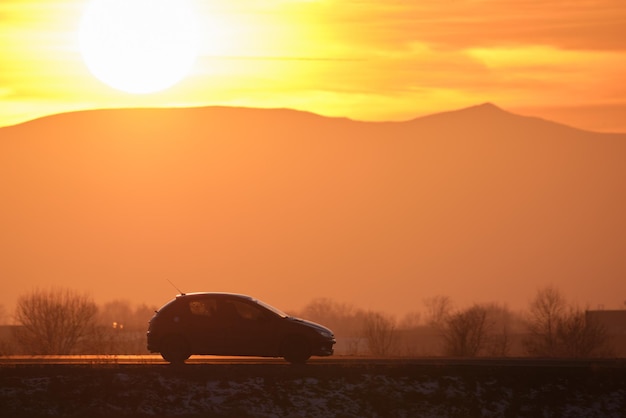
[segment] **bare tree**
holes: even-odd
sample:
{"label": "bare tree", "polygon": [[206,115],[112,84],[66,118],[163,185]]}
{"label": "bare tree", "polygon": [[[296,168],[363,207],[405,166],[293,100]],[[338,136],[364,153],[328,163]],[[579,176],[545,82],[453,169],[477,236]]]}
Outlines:
{"label": "bare tree", "polygon": [[588,317],[582,309],[569,306],[565,299],[555,287],[547,287],[538,291],[535,299],[531,302],[530,313],[528,324],[529,336],[524,343],[527,351],[530,355],[545,357],[584,357],[601,356],[609,351],[607,332],[601,324]]}
{"label": "bare tree", "polygon": [[484,307],[477,305],[472,306],[472,307],[449,316],[445,322],[444,332],[445,350],[448,355],[464,357],[473,357],[477,355],[485,343],[488,325],[487,322],[487,311]]}
{"label": "bare tree", "polygon": [[324,324],[334,331],[337,341],[337,350],[350,354],[357,354],[361,346],[363,338],[363,318],[364,314],[362,310],[357,310],[351,305],[334,301],[328,298],[316,298],[303,308],[299,315],[310,320]]}
{"label": "bare tree", "polygon": [[364,320],[364,333],[370,353],[374,355],[383,356],[388,355],[391,351],[395,342],[396,320],[392,317],[386,316],[378,312],[370,312],[365,313]]}
{"label": "bare tree", "polygon": [[567,305],[566,301],[558,289],[552,286],[548,286],[537,291],[535,298],[531,301],[527,326],[529,332],[529,336],[525,341],[526,350],[532,355],[552,357],[558,355],[559,348],[558,346],[557,331],[558,325],[563,319]]}
{"label": "bare tree", "polygon": [[86,295],[82,295],[68,289],[52,289],[47,291],[35,290],[18,298],[15,316],[17,324],[22,326],[16,329],[16,339],[25,351],[35,354],[70,354],[75,352],[84,341],[94,330],[97,307],[91,298]]}
{"label": "bare tree", "polygon": [[513,316],[506,306],[490,303],[492,304],[476,304],[467,309],[446,315],[442,324],[436,326],[443,337],[444,344],[443,349],[447,355],[464,357],[487,356],[507,356],[511,347],[511,325],[513,321]]}
{"label": "bare tree", "polygon": [[513,314],[506,305],[501,305],[493,303],[484,305],[487,314],[488,332],[486,336],[484,347],[485,354],[489,356],[503,357],[508,356],[512,345],[511,336],[513,331],[515,319]]}
{"label": "bare tree", "polygon": [[607,346],[608,340],[608,336],[605,328],[599,323],[588,317],[582,309],[578,308],[570,308],[569,312],[561,320],[557,326],[556,332],[559,343],[559,354],[565,357],[584,358],[604,355],[609,350]]}
{"label": "bare tree", "polygon": [[355,319],[357,313],[354,307],[344,303],[340,303],[327,298],[316,298],[303,308],[301,315],[305,318],[328,325],[336,332],[343,334],[353,331]]}
{"label": "bare tree", "polygon": [[453,305],[451,299],[447,296],[438,295],[436,296],[424,299],[424,303],[426,310],[425,320],[428,325],[436,327],[442,327],[452,310]]}

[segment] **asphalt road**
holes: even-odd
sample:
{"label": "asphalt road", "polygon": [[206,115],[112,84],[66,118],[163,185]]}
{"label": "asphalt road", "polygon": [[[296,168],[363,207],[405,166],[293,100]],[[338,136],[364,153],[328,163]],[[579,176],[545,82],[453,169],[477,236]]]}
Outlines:
{"label": "asphalt road", "polygon": [[[405,357],[382,358],[378,357],[333,356],[329,357],[313,357],[306,363],[311,366],[320,365],[340,365],[344,366],[377,365],[469,366],[476,367],[548,367],[591,368],[596,369],[611,368],[626,369],[626,359],[546,359],[524,358],[454,358],[432,357],[425,358]],[[158,355],[61,355],[57,356],[0,356],[0,367],[11,367],[23,365],[134,365],[169,365]],[[236,357],[204,356],[192,356],[185,364],[287,364],[282,358]]]}

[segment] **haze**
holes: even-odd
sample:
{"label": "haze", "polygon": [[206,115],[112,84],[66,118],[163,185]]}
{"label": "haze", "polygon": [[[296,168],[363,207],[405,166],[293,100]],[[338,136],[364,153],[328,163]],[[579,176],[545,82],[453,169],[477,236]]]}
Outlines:
{"label": "haze", "polygon": [[[102,14],[84,19],[90,0],[2,0],[0,6],[0,302],[10,314],[17,296],[38,287],[62,286],[89,292],[100,303],[121,299],[158,306],[176,294],[168,279],[184,291],[229,291],[249,294],[286,310],[296,310],[317,297],[400,315],[423,308],[423,299],[444,294],[461,307],[474,302],[499,302],[523,310],[539,286],[554,285],[581,307],[623,308],[626,300],[625,148],[626,118],[626,2],[619,0],[567,2],[560,0],[351,1],[347,0],[188,0],[191,20],[170,20],[172,4],[184,0],[161,0],[158,25],[143,10],[157,3],[141,0],[122,24],[102,1]],[[182,71],[149,95],[135,83],[162,76],[167,63]],[[155,60],[128,77],[128,57],[145,56]],[[129,51],[106,50],[110,35]],[[190,47],[186,63],[172,51]],[[89,69],[88,56],[96,56],[97,68]]]}
{"label": "haze", "polygon": [[378,123],[333,119],[296,111],[229,108],[106,110],[63,114],[0,130],[0,174],[2,189],[0,256],[4,289],[0,302],[10,307],[16,296],[35,287],[57,285],[90,292],[98,302],[121,299],[160,305],[176,294],[168,279],[184,291],[228,291],[250,294],[283,309],[298,309],[318,297],[399,315],[422,309],[425,297],[448,295],[458,306],[491,301],[508,304],[513,309],[524,308],[540,286],[555,285],[573,302],[593,307],[620,308],[625,298],[626,197],[623,192],[626,185],[626,135],[592,133],[509,113],[491,103],[405,122]]}

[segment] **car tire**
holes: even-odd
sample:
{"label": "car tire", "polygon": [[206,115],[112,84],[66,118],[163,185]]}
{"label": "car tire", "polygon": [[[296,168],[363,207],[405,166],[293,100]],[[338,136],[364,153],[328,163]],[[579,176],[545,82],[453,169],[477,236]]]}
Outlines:
{"label": "car tire", "polygon": [[307,360],[311,357],[311,350],[309,342],[305,338],[299,337],[289,337],[283,345],[283,358],[288,362],[294,364],[305,364]]}
{"label": "car tire", "polygon": [[188,343],[186,341],[182,336],[169,336],[164,339],[162,344],[162,348],[160,351],[162,357],[167,361],[172,364],[183,364],[191,355]]}

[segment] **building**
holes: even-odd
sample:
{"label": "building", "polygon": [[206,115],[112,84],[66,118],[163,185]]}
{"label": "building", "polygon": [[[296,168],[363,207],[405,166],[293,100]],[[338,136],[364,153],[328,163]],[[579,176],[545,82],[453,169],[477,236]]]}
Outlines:
{"label": "building", "polygon": [[610,344],[615,356],[624,358],[626,355],[626,310],[588,310],[586,313],[586,321],[593,321],[601,325],[608,335]]}

